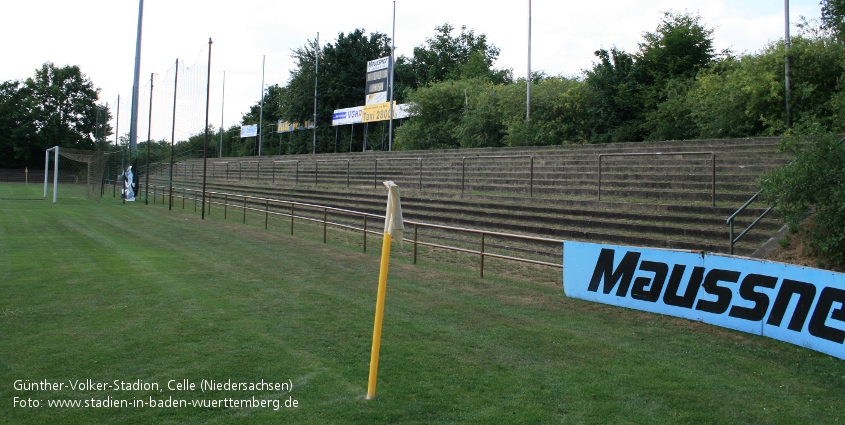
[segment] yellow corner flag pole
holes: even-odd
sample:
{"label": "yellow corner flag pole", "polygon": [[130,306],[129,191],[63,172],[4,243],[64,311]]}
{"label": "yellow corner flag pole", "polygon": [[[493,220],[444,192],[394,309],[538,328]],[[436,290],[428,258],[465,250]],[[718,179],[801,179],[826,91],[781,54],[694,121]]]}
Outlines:
{"label": "yellow corner flag pole", "polygon": [[388,197],[387,208],[379,277],[371,356],[367,397],[368,400],[374,399],[375,395],[382,328],[384,308],[391,242],[394,234],[402,244],[404,228],[398,187],[393,181],[387,181],[383,184],[388,188]]}

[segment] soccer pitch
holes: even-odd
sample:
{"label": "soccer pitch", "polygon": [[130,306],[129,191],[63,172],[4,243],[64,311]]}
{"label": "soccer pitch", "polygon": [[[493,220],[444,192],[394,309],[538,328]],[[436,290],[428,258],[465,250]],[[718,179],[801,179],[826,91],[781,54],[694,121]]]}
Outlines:
{"label": "soccer pitch", "polygon": [[336,229],[328,244],[322,244],[322,229],[290,236],[285,223],[263,230],[263,219],[247,225],[215,215],[201,221],[198,213],[138,202],[124,205],[108,196],[99,204],[83,201],[49,203],[39,185],[0,184],[0,423],[365,423],[517,423],[842,423],[845,419],[845,362],[826,355],[770,339],[683,320],[568,299],[559,285],[518,276],[477,278],[477,269],[449,260],[462,254],[441,253],[443,260],[412,265],[407,255],[394,255],[390,265],[376,399],[365,401],[379,264],[378,248],[364,254]]}

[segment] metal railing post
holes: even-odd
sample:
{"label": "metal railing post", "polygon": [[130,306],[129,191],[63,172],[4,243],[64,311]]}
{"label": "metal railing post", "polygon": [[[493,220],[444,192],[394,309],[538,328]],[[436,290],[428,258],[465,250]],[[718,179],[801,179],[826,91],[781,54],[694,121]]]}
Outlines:
{"label": "metal railing post", "polygon": [[534,160],[532,155],[530,158],[530,197],[533,197],[533,187],[534,167]]}
{"label": "metal railing post", "polygon": [[601,192],[602,162],[603,154],[599,154],[598,157],[598,200],[601,201]]}
{"label": "metal railing post", "polygon": [[734,221],[732,216],[729,220],[729,230],[730,250],[730,254],[733,255],[734,253]]}
{"label": "metal railing post", "polygon": [[364,214],[363,219],[364,217],[363,230],[363,252],[366,253],[367,245],[367,222],[368,216]]}
{"label": "metal railing post", "polygon": [[246,206],[246,202],[247,200],[245,196],[243,198],[243,222],[245,225],[246,221],[246,213],[247,211]]}
{"label": "metal railing post", "polygon": [[463,157],[462,160],[462,176],[461,191],[461,195],[465,194],[464,193],[465,185],[465,162],[467,158],[468,157]]}
{"label": "metal railing post", "polygon": [[228,218],[227,217],[228,198],[228,194],[227,193],[224,197],[224,219]]}
{"label": "metal railing post", "polygon": [[716,157],[715,153],[712,153],[712,206],[716,206],[716,192],[715,194],[716,188]]}
{"label": "metal railing post", "polygon": [[415,224],[414,227],[414,239],[413,260],[413,264],[417,264],[418,236],[418,228],[420,227]]}
{"label": "metal railing post", "polygon": [[480,278],[484,278],[484,256],[485,242],[485,238],[486,234],[482,232],[481,234],[480,255]]}

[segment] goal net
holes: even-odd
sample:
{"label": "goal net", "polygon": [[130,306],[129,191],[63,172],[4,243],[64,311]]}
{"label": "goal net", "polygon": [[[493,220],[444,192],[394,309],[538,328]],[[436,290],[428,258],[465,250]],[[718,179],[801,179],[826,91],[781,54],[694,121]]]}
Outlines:
{"label": "goal net", "polygon": [[[45,177],[44,196],[47,197],[51,185],[53,194],[53,203],[60,199],[79,199],[99,202],[104,190],[104,174],[112,156],[110,152],[104,152],[55,147],[46,150],[45,167]],[[52,167],[53,174],[50,173]]]}

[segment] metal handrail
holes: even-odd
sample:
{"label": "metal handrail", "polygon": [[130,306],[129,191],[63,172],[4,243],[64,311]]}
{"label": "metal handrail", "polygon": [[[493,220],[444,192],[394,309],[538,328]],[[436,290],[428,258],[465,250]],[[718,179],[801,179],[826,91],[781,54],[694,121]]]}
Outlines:
{"label": "metal handrail", "polygon": [[[268,225],[268,217],[271,215],[291,218],[291,234],[294,234],[294,218],[311,222],[322,223],[324,228],[324,244],[327,240],[326,229],[330,226],[363,232],[365,253],[367,248],[366,239],[367,234],[382,235],[382,232],[371,230],[367,225],[368,219],[375,219],[384,220],[384,215],[374,214],[339,208],[299,202],[282,200],[222,192],[206,191],[206,201],[209,205],[208,211],[211,215],[211,205],[219,205],[224,207],[224,218],[226,218],[228,207],[239,208],[243,209],[243,222],[246,223],[246,211],[263,212],[265,215],[265,229]],[[509,238],[518,240],[554,244],[563,244],[563,240],[465,228],[441,225],[405,220],[405,224],[414,226],[414,239],[403,238],[403,240],[414,244],[413,263],[417,264],[417,256],[418,246],[425,246],[472,254],[479,255],[479,268],[480,278],[484,276],[484,258],[495,258],[563,269],[562,263],[555,263],[493,253],[485,252],[485,239],[489,236]],[[428,228],[474,234],[480,236],[480,244],[477,250],[419,241],[418,228]],[[363,218],[363,228],[347,224],[328,221],[328,212],[357,216]],[[295,214],[294,207],[323,211],[321,219]],[[201,189],[177,188],[182,191],[181,195],[175,194],[183,198],[183,210],[185,199],[189,198],[188,193],[194,192],[194,202],[196,211],[196,198]],[[270,204],[291,206],[290,212],[270,211]],[[255,204],[262,205],[264,209],[247,205],[247,199]],[[240,199],[241,203],[228,203],[231,198]],[[164,189],[168,186],[155,186],[162,188],[162,199],[164,199]],[[222,197],[223,201],[218,200]]]}
{"label": "metal handrail", "polygon": [[534,163],[533,159],[533,155],[496,155],[492,156],[470,156],[472,157],[464,156],[462,159],[462,175],[461,194],[463,195],[465,188],[465,165],[467,159],[480,159],[503,158],[530,158],[529,178],[530,192],[530,196],[533,197],[533,176],[534,178],[533,167]]}
{"label": "metal handrail", "polygon": [[[775,207],[775,205],[770,206],[742,232],[735,238],[733,237],[734,231],[734,218],[745,209],[758,197],[761,192],[758,191],[725,221],[729,228],[729,235],[730,253],[734,254],[734,245]],[[845,144],[845,136],[838,142],[841,144]],[[792,165],[794,161],[791,161],[785,166],[788,167]]]}
{"label": "metal handrail", "polygon": [[625,153],[603,154],[598,154],[598,200],[601,201],[602,163],[602,158],[606,156],[650,156],[673,155],[711,155],[712,157],[711,165],[712,171],[712,191],[711,196],[712,202],[712,206],[715,206],[716,180],[716,156],[714,152],[656,152],[654,153]]}
{"label": "metal handrail", "polygon": [[324,162],[341,162],[345,161],[347,164],[347,188],[349,187],[350,177],[350,159],[336,159],[332,160],[315,160],[315,187],[318,183],[318,167],[319,163]]}
{"label": "metal handrail", "polygon": [[734,245],[774,208],[774,205],[768,208],[744,230],[734,239],[734,218],[743,211],[760,195],[760,191],[758,191],[726,220],[726,223],[729,227],[730,253],[732,256],[734,253]]}
{"label": "metal handrail", "polygon": [[422,190],[422,157],[416,158],[388,158],[374,159],[375,164],[374,171],[374,188],[377,188],[378,174],[378,161],[386,161],[390,160],[395,161],[419,161],[419,190]]}
{"label": "metal handrail", "polygon": [[[224,161],[222,162],[213,162],[212,165],[226,164],[226,180],[228,183],[229,177],[229,163],[228,161]],[[216,167],[212,167],[212,177],[213,179],[216,175],[215,170],[216,172]]]}
{"label": "metal handrail", "polygon": [[248,164],[253,163],[257,164],[257,181],[260,180],[260,162],[258,161],[239,161],[239,182],[242,178],[242,172],[243,164]]}
{"label": "metal handrail", "polygon": [[290,163],[292,162],[296,164],[295,177],[295,185],[298,185],[298,168],[299,160],[283,160],[281,161],[273,161],[272,176],[272,184],[275,184],[275,167],[277,163]]}

